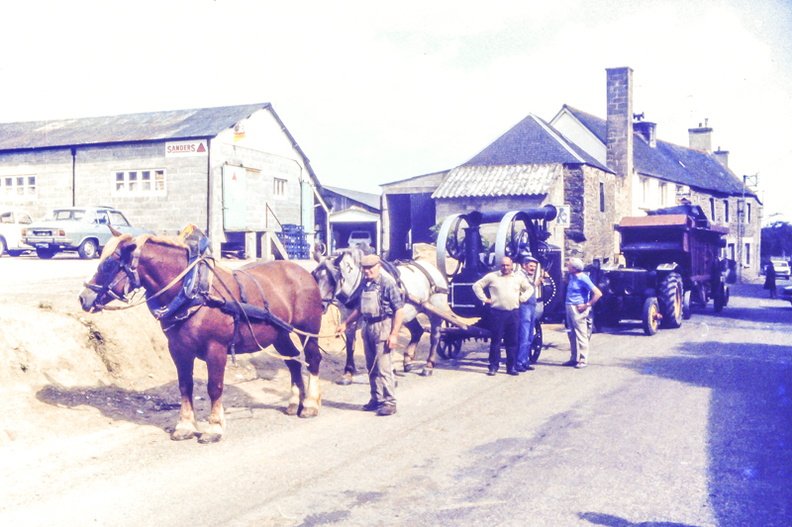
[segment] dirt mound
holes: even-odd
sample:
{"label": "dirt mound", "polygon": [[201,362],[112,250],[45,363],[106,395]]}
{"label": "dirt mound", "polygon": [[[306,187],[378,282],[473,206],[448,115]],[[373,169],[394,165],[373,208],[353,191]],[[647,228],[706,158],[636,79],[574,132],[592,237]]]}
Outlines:
{"label": "dirt mound", "polygon": [[[0,394],[10,405],[0,421],[0,445],[9,442],[34,442],[45,437],[78,435],[93,427],[104,427],[118,420],[152,425],[164,428],[174,423],[178,412],[179,397],[175,368],[168,352],[167,341],[159,325],[144,306],[126,310],[92,314],[61,308],[62,303],[43,302],[38,307],[7,304],[0,306]],[[278,404],[289,395],[287,373],[283,362],[262,351],[255,354],[237,356],[235,361],[230,360],[226,372],[226,392],[224,398],[227,406],[243,404],[260,395],[233,388],[254,381],[275,381],[270,404]],[[342,341],[334,338],[323,338],[319,343],[326,351],[322,366],[322,377],[326,383],[335,380],[343,367]],[[196,409],[202,418],[208,413],[205,386],[206,372],[204,363],[196,361]],[[323,320],[322,335],[332,334],[338,319],[338,314],[330,310]],[[263,387],[250,385],[250,389],[261,392]]]}

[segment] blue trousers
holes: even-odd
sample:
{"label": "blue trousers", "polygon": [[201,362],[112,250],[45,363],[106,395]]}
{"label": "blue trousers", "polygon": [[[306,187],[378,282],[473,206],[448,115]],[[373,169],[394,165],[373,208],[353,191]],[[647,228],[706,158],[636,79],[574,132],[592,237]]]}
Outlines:
{"label": "blue trousers", "polygon": [[516,365],[527,365],[529,362],[530,350],[534,337],[534,331],[536,316],[536,304],[521,303],[519,310],[520,321],[519,326],[519,333],[518,348],[516,360]]}

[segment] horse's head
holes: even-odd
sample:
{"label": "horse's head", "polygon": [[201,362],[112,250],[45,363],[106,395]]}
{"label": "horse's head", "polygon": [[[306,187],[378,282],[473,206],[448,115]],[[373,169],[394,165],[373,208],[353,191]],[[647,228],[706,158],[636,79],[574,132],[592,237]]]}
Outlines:
{"label": "horse's head", "polygon": [[323,312],[325,312],[331,303],[335,300],[341,280],[341,275],[331,259],[322,257],[317,257],[318,264],[316,268],[312,271],[312,275],[318,284],[322,301]]}
{"label": "horse's head", "polygon": [[345,249],[333,257],[319,259],[319,264],[312,273],[319,286],[324,307],[325,311],[331,302],[335,299],[344,304],[348,304],[353,301],[362,283],[362,271],[360,265],[361,251],[357,249]]}
{"label": "horse's head", "polygon": [[137,266],[139,255],[138,249],[139,245],[129,234],[121,234],[114,230],[114,236],[107,244],[104,249],[96,272],[90,280],[84,284],[85,288],[79,296],[83,311],[90,312],[100,311],[112,300],[128,301],[129,293],[141,287]]}

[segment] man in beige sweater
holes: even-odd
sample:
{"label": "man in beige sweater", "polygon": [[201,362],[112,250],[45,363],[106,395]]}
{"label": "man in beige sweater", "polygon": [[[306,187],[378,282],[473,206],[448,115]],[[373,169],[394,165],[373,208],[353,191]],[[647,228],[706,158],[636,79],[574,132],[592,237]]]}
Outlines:
{"label": "man in beige sweater", "polygon": [[488,375],[495,375],[499,367],[501,342],[503,342],[506,352],[506,368],[509,375],[519,375],[516,366],[517,338],[519,331],[519,306],[523,296],[527,295],[531,285],[523,274],[513,272],[513,263],[510,257],[503,257],[501,261],[500,270],[489,273],[479,280],[473,286],[473,290],[479,300],[491,307],[488,320],[491,335],[489,357],[489,368]]}

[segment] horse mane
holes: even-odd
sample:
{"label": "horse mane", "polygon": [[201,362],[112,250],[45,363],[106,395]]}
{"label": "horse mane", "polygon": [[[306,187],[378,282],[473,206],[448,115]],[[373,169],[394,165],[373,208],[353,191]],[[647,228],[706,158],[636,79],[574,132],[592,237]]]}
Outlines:
{"label": "horse mane", "polygon": [[142,234],[137,237],[136,240],[140,246],[141,245],[149,241],[162,245],[183,249],[189,249],[188,245],[184,241],[180,236],[169,236],[146,234]]}

